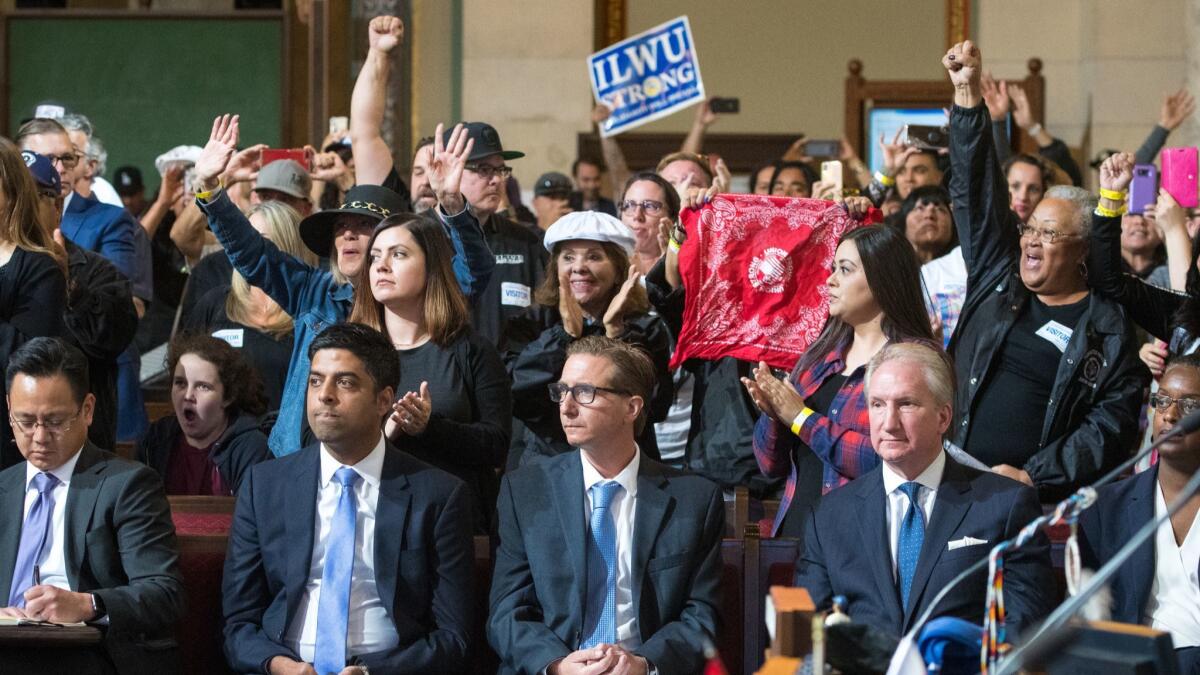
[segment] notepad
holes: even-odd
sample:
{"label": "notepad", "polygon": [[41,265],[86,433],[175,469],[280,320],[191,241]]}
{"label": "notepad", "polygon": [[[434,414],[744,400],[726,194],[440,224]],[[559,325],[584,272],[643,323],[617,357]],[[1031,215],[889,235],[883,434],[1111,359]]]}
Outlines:
{"label": "notepad", "polygon": [[67,627],[80,627],[88,625],[82,622],[68,623],[57,623],[23,618],[4,616],[0,616],[0,627],[9,626],[44,626]]}

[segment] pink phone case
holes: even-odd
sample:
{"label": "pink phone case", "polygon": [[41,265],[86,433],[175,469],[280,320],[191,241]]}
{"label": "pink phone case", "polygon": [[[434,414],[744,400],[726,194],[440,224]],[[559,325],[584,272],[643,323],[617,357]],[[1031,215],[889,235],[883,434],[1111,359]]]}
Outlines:
{"label": "pink phone case", "polygon": [[1198,151],[1196,147],[1180,147],[1176,148],[1167,148],[1162,151],[1161,187],[1169,192],[1183,208],[1194,208],[1200,205],[1200,193],[1198,193]]}

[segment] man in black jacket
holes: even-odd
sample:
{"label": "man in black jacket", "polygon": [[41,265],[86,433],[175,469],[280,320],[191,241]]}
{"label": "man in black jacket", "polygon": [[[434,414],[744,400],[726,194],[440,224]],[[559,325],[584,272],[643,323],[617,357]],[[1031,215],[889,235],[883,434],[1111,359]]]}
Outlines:
{"label": "man in black jacket", "polygon": [[1139,408],[1148,374],[1137,358],[1137,344],[1121,307],[1088,291],[1086,268],[1087,238],[1096,201],[1080,188],[1052,187],[1025,224],[1009,209],[1007,190],[991,137],[989,116],[980,92],[981,61],[978,49],[969,41],[952,47],[943,60],[955,87],[955,104],[951,114],[951,198],[968,276],[966,300],[950,346],[956,364],[958,388],[950,439],[999,473],[1037,487],[1042,501],[1052,501],[1094,480],[1125,457],[1137,436]]}

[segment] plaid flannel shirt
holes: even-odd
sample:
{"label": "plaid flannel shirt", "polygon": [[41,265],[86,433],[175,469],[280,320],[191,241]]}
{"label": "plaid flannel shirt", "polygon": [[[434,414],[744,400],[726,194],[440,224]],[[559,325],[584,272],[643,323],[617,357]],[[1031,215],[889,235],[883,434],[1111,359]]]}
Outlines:
{"label": "plaid flannel shirt", "polygon": [[[769,477],[788,477],[777,515],[771,531],[772,537],[777,532],[795,495],[798,474],[794,455],[798,440],[803,441],[823,461],[822,495],[869,471],[879,464],[879,459],[871,444],[869,414],[864,389],[865,365],[852,371],[834,398],[828,415],[814,413],[804,421],[798,437],[791,432],[789,423],[777,422],[762,414],[755,426],[753,449],[761,471]],[[814,394],[829,377],[843,372],[846,346],[832,351],[825,358],[804,373],[795,368],[788,379],[804,399]]]}

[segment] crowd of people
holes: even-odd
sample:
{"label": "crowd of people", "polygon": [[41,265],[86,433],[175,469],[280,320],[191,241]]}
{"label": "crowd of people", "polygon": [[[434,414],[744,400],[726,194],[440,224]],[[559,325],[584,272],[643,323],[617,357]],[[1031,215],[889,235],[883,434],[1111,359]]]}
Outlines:
{"label": "crowd of people", "polygon": [[[0,528],[0,585],[10,572],[7,616],[106,626],[100,670],[120,672],[170,664],[172,628],[183,612],[178,555],[165,494],[237,497],[223,579],[225,658],[235,671],[280,673],[461,672],[474,652],[472,535],[491,536],[496,552],[486,636],[505,673],[697,673],[716,635],[724,504],[738,487],[779,509],[763,535],[802,540],[795,579],[823,610],[838,596],[852,619],[897,637],[910,629],[941,587],[1051,505],[1130,459],[1144,437],[1159,439],[1200,407],[1199,213],[1161,190],[1153,204],[1128,204],[1135,164],[1148,164],[1195,107],[1185,91],[1166,97],[1159,123],[1136,154],[1116,152],[1096,164],[1097,198],[1066,145],[1033,118],[1024,91],[991,78],[971,42],[955,45],[942,60],[954,89],[944,152],[878,138],[883,168],[875,173],[843,142],[844,191],[821,182],[803,139],[750,174],[750,196],[826,200],[856,222],[838,241],[824,286],[828,318],[789,373],[730,357],[671,365],[688,300],[679,251],[690,243],[680,214],[732,196],[725,162],[702,155],[706,129],[717,117],[704,102],[682,147],[652,167],[630,170],[614,138],[602,138],[602,154],[537,178],[528,210],[507,162],[523,158],[485,121],[439,126],[417,144],[405,177],[381,134],[388,80],[405,27],[393,16],[370,21],[368,55],[353,90],[349,128],[294,158],[264,162],[265,146],[242,143],[237,114],[217,116],[203,146],[180,146],[160,156],[161,187],[150,200],[138,169],[123,166],[106,182],[104,146],[84,114],[30,119],[0,145],[0,360],[7,362],[0,489],[12,508]],[[1170,632],[1184,669],[1200,664],[1200,499],[1193,496],[1113,586],[1113,617]],[[1200,465],[1200,434],[1165,442],[1132,477],[1109,486],[1081,523],[1083,560],[1098,567],[1173,500]],[[1055,591],[1046,538],[1040,536],[1006,562],[1008,629],[1018,635],[1050,612]],[[172,415],[150,422],[140,386],[139,355],[163,344]],[[982,570],[934,612],[981,623],[986,589]],[[1010,120],[1038,143],[1036,155],[1011,152]],[[136,463],[108,452],[130,443]]]}

